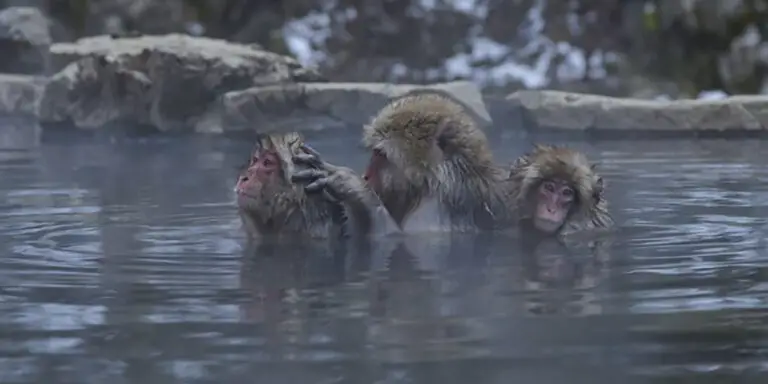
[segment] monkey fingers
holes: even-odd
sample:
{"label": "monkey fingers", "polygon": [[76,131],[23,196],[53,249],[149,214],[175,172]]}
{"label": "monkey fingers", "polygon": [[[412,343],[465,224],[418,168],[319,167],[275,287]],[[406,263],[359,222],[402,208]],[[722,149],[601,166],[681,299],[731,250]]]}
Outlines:
{"label": "monkey fingers", "polygon": [[324,162],[312,155],[303,154],[293,155],[292,160],[295,164],[299,164],[304,165],[308,167],[319,169],[324,169]]}
{"label": "monkey fingers", "polygon": [[312,156],[316,158],[320,161],[321,157],[320,153],[306,144],[302,144],[300,148],[307,154]]}
{"label": "monkey fingers", "polygon": [[329,178],[325,177],[321,177],[316,180],[305,187],[305,190],[309,193],[317,193],[322,191],[324,198],[329,201],[333,203],[337,203],[342,201],[343,197],[337,190],[332,183]]}
{"label": "monkey fingers", "polygon": [[317,151],[310,147],[304,144],[299,148],[305,153],[303,154],[298,154],[294,156],[294,163],[301,163],[313,167],[318,168],[322,168],[326,165],[321,156]]}
{"label": "monkey fingers", "polygon": [[341,202],[345,200],[345,197],[338,191],[336,183],[331,182],[329,178],[324,178],[326,179],[321,179],[324,184],[324,195],[326,199],[332,202]]}
{"label": "monkey fingers", "polygon": [[339,168],[323,160],[321,155],[314,149],[304,144],[301,148],[307,154],[302,154],[298,155],[298,161],[316,168],[326,170],[330,172],[334,172]]}
{"label": "monkey fingers", "polygon": [[329,182],[329,174],[325,171],[313,169],[306,170],[300,171],[294,173],[290,179],[294,182],[304,183],[308,184],[304,188],[307,193],[318,193],[322,191],[327,200],[335,203],[341,200],[335,190],[331,186]]}
{"label": "monkey fingers", "polygon": [[328,186],[328,179],[324,177],[321,177],[305,186],[305,190],[309,193],[315,193],[326,190]]}
{"label": "monkey fingers", "polygon": [[[310,186],[314,184],[319,180],[327,178],[328,172],[323,170],[315,169],[307,169],[303,170],[294,172],[291,176],[291,181],[295,183],[303,183],[307,184],[305,188],[310,193]],[[316,187],[312,187],[313,191],[319,190],[323,186],[318,186]]]}

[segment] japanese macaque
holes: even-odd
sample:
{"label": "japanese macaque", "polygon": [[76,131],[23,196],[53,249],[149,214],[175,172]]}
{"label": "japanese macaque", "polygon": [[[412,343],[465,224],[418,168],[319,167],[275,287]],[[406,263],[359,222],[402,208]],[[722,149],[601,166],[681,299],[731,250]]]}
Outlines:
{"label": "japanese macaque", "polygon": [[435,93],[409,94],[393,101],[383,108],[364,129],[363,142],[372,155],[363,177],[378,195],[393,219],[404,230],[416,229],[420,230],[437,225],[441,229],[448,227],[455,230],[494,229],[513,224],[507,176],[503,170],[495,165],[486,137],[462,106],[448,98]]}
{"label": "japanese macaque", "polygon": [[533,151],[518,158],[513,164],[509,175],[514,187],[514,197],[521,220],[526,228],[532,228],[543,234],[550,235],[573,233],[577,231],[612,227],[613,223],[604,194],[604,181],[595,171],[595,165],[591,165],[585,155],[577,151],[563,147],[543,145],[536,145]]}
{"label": "japanese macaque", "polygon": [[[296,133],[260,135],[253,150],[247,168],[241,172],[235,187],[239,212],[246,231],[252,239],[268,235],[287,235],[315,238],[362,236],[369,235],[377,224],[377,216],[374,217],[377,198],[351,170],[322,162],[314,151],[304,144],[302,137]],[[311,172],[313,184],[305,185],[295,180],[302,179],[302,172]],[[301,161],[307,162],[307,156],[313,163],[301,168]]]}

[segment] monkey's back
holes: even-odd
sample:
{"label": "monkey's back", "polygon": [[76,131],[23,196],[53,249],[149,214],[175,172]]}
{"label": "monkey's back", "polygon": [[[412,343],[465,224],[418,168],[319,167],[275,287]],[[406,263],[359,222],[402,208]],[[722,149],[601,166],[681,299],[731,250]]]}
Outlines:
{"label": "monkey's back", "polygon": [[393,100],[383,108],[364,129],[363,142],[369,148],[391,142],[390,148],[408,148],[409,153],[429,154],[436,143],[445,154],[472,157],[476,164],[493,162],[487,139],[484,133],[460,103],[439,93],[414,93]]}

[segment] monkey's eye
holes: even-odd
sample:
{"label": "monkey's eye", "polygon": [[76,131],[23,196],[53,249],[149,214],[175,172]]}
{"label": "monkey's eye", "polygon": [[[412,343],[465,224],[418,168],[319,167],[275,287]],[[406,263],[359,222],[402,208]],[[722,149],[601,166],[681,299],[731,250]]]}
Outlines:
{"label": "monkey's eye", "polygon": [[545,182],[543,185],[544,189],[549,192],[555,192],[555,187],[553,183],[549,182]]}
{"label": "monkey's eye", "polygon": [[564,188],[562,192],[563,196],[568,197],[572,197],[574,194],[574,192],[572,188]]}

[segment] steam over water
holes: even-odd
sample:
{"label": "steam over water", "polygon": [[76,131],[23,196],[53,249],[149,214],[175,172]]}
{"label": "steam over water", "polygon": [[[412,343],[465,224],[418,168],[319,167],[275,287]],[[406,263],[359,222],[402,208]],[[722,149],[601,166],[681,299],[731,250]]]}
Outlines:
{"label": "steam over water", "polygon": [[[390,241],[379,244],[371,254],[327,254],[321,249],[246,250],[233,203],[232,188],[238,166],[247,158],[250,142],[235,139],[189,138],[102,140],[75,138],[50,140],[32,149],[0,150],[0,381],[4,383],[407,383],[666,383],[765,383],[768,376],[768,259],[766,253],[768,198],[768,141],[615,141],[570,143],[600,163],[620,231],[611,238],[578,242],[568,247],[555,243],[533,244],[513,236],[414,236],[401,243]],[[366,157],[354,139],[308,140],[330,160],[361,170]],[[531,144],[517,138],[492,138],[499,161],[510,161]]]}

